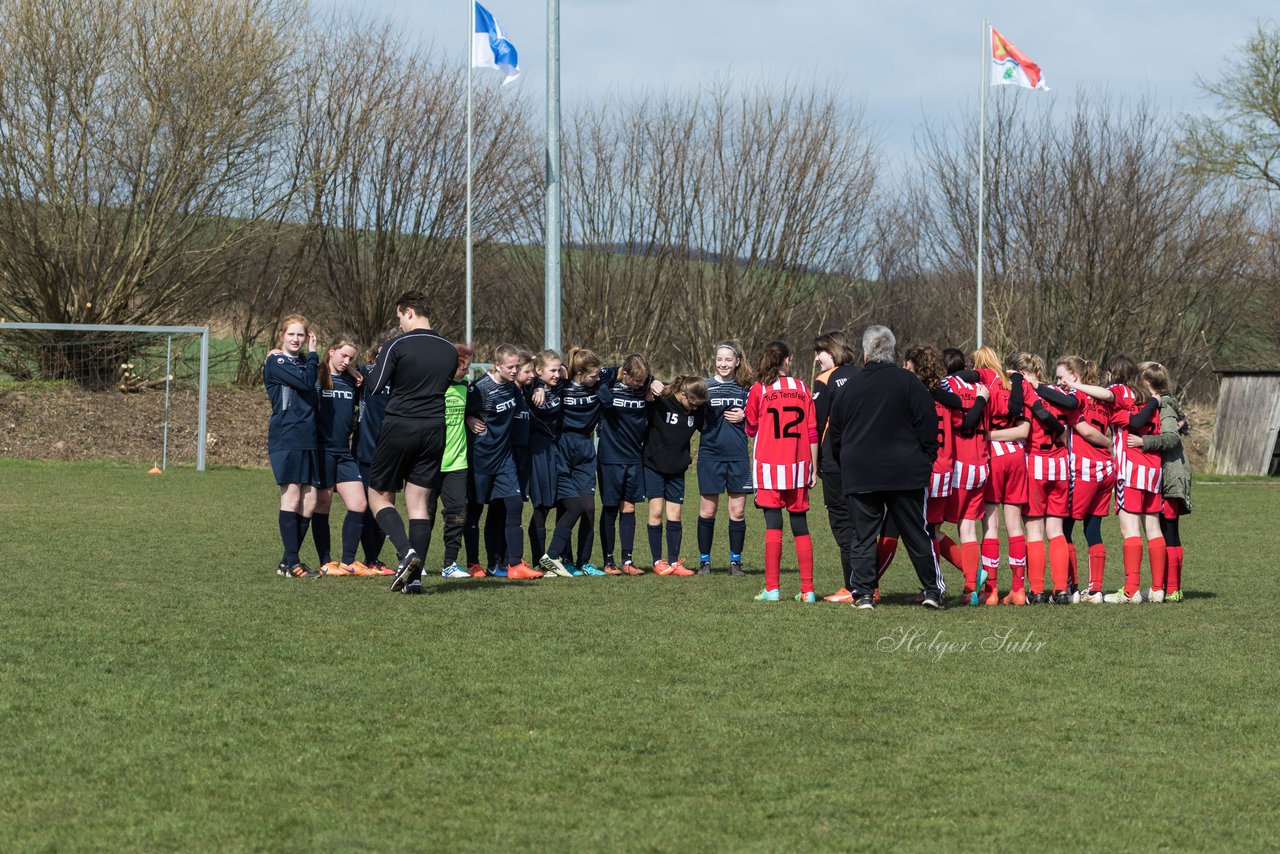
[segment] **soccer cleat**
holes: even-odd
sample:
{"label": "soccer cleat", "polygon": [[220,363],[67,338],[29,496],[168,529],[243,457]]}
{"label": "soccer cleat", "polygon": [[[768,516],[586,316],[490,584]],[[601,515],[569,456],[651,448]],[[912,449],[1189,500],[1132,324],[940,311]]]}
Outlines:
{"label": "soccer cleat", "polygon": [[934,610],[944,610],[944,606],[941,595],[932,593],[925,593],[920,604],[927,609]]}
{"label": "soccer cleat", "polygon": [[582,564],[580,568],[585,575],[590,576],[602,576],[606,575],[605,571],[595,566],[593,563],[589,562]]}
{"label": "soccer cleat", "polygon": [[777,602],[780,598],[780,591],[776,589],[771,590],[767,589],[763,589],[754,597],[754,601],[771,602]]}
{"label": "soccer cleat", "polygon": [[508,570],[505,568],[498,568],[497,567],[486,570],[486,575],[490,577],[504,578],[508,578]]}
{"label": "soccer cleat", "polygon": [[678,559],[674,564],[671,564],[671,574],[676,576],[685,577],[696,575],[695,571],[689,569],[683,565],[682,559]]}
{"label": "soccer cleat", "polygon": [[507,579],[522,580],[529,580],[542,578],[544,574],[541,572],[530,567],[523,560],[520,563],[510,566],[506,572]]}
{"label": "soccer cleat", "polygon": [[1016,589],[1011,591],[1002,599],[1002,604],[1020,606],[1028,604],[1025,589]]}
{"label": "soccer cleat", "polygon": [[666,560],[659,560],[654,563],[652,571],[656,574],[662,576],[667,576],[672,574],[673,568]]}
{"label": "soccer cleat", "polygon": [[1107,594],[1103,597],[1103,601],[1108,604],[1138,604],[1142,602],[1141,592],[1135,591],[1131,598],[1122,588],[1113,594]]}
{"label": "soccer cleat", "polygon": [[823,601],[834,603],[846,603],[853,602],[856,598],[851,591],[846,588],[842,588],[835,593],[823,597]]}
{"label": "soccer cleat", "polygon": [[1173,603],[1180,603],[1184,601],[1183,591],[1179,590],[1167,592],[1164,602]]}
{"label": "soccer cleat", "polygon": [[700,561],[697,573],[699,575],[709,575],[711,572],[711,565],[709,561]]}
{"label": "soccer cleat", "polygon": [[386,576],[395,574],[395,570],[385,564],[379,560],[375,560],[367,565],[369,569],[374,570],[373,575]]}
{"label": "soccer cleat", "polygon": [[405,595],[423,595],[425,591],[421,582],[421,579],[414,579],[414,580],[405,585],[403,589],[400,592]]}
{"label": "soccer cleat", "polygon": [[925,597],[925,592],[922,590],[907,599],[908,603],[911,604],[923,604]]}
{"label": "soccer cleat", "polygon": [[986,606],[995,606],[1000,604],[1000,597],[997,589],[993,588],[988,592],[979,594],[979,600],[978,604]]}
{"label": "soccer cleat", "polygon": [[604,573],[607,575],[615,576],[623,574],[623,571],[616,566],[612,559],[607,559],[603,569]]}
{"label": "soccer cleat", "polygon": [[1073,604],[1072,594],[1068,591],[1064,590],[1060,590],[1053,593],[1051,599],[1052,604],[1059,605],[1069,605]]}
{"label": "soccer cleat", "polygon": [[794,600],[803,604],[816,604],[816,595],[812,590],[810,592],[799,592],[794,596]]}
{"label": "soccer cleat", "polygon": [[441,577],[445,579],[469,579],[473,576],[468,571],[463,569],[455,562],[441,569]]}
{"label": "soccer cleat", "polygon": [[545,576],[573,577],[572,575],[561,561],[557,558],[553,558],[545,553],[539,561],[538,566]]}
{"label": "soccer cleat", "polygon": [[487,574],[484,568],[478,564],[474,563],[467,568],[468,573],[474,578],[484,578]]}
{"label": "soccer cleat", "polygon": [[572,577],[577,577],[585,575],[581,568],[577,564],[570,562],[564,562],[564,567]]}
{"label": "soccer cleat", "polygon": [[324,563],[319,571],[320,576],[341,575],[347,575],[352,573],[344,571],[341,566],[337,561],[330,560]]}
{"label": "soccer cleat", "polygon": [[317,577],[317,573],[302,563],[298,563],[286,568],[280,575],[290,578],[313,578]]}
{"label": "soccer cleat", "polygon": [[1079,602],[1083,604],[1102,604],[1105,599],[1101,591],[1081,591]]}
{"label": "soccer cleat", "polygon": [[1147,600],[1152,603],[1159,604],[1164,603],[1166,594],[1163,590],[1152,590],[1149,594]]}
{"label": "soccer cleat", "polygon": [[391,586],[391,592],[399,592],[412,582],[420,578],[422,569],[422,559],[414,549],[410,547],[402,559],[401,559]]}
{"label": "soccer cleat", "polygon": [[283,577],[287,575],[289,567],[283,560],[278,563],[277,570],[277,574]]}
{"label": "soccer cleat", "polygon": [[859,610],[874,610],[875,604],[873,596],[864,594],[857,597],[852,603],[852,607]]}
{"label": "soccer cleat", "polygon": [[645,570],[635,565],[633,561],[628,560],[623,563],[621,570],[625,575],[637,576],[645,574]]}
{"label": "soccer cleat", "polygon": [[368,577],[380,574],[373,569],[358,561],[344,565],[344,567],[350,569],[352,575],[363,577]]}
{"label": "soccer cleat", "polygon": [[731,576],[745,576],[741,561],[731,561],[729,567],[729,572]]}
{"label": "soccer cleat", "polygon": [[1043,591],[1028,597],[1028,604],[1038,605],[1049,604],[1051,600],[1051,595],[1047,592]]}

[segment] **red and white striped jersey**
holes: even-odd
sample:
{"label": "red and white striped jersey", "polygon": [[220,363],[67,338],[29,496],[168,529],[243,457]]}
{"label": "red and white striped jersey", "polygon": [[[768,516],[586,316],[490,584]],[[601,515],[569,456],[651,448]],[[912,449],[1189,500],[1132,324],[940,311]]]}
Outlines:
{"label": "red and white striped jersey", "polygon": [[934,474],[945,474],[948,486],[945,494],[950,494],[950,479],[954,466],[954,448],[950,408],[942,403],[935,400],[935,409],[938,421],[938,430],[937,435],[939,446],[932,470]]}
{"label": "red and white striped jersey", "polygon": [[756,488],[782,491],[807,487],[811,476],[812,448],[819,442],[813,398],[802,381],[788,376],[782,376],[766,387],[757,381],[750,389],[744,414],[747,435],[754,438],[752,456]]}
{"label": "red and white striped jersey", "polygon": [[[1126,385],[1119,384],[1108,387],[1115,397],[1112,407],[1113,447],[1115,458],[1120,462],[1117,474],[1117,489],[1128,487],[1160,494],[1162,488],[1162,459],[1159,452],[1146,452],[1141,449],[1128,448],[1127,441],[1130,431],[1128,425],[1129,418],[1140,410],[1132,391]],[[1138,434],[1147,435],[1158,433],[1160,429],[1160,414],[1157,410],[1148,425]]]}
{"label": "red and white striped jersey", "polygon": [[972,434],[966,436],[961,429],[964,421],[979,399],[977,384],[969,383],[956,376],[948,376],[944,381],[954,394],[960,397],[963,403],[963,409],[949,409],[951,424],[954,455],[953,480],[955,488],[978,489],[985,484],[989,469],[990,445],[989,439],[990,413],[986,407],[990,402],[984,405],[982,419]]}
{"label": "red and white striped jersey", "polygon": [[[1069,443],[1075,479],[1086,482],[1103,482],[1114,475],[1115,469],[1111,447],[1097,447],[1072,430]],[[1078,390],[1073,393],[1081,403],[1079,423],[1086,423],[1106,436],[1110,430],[1112,405],[1095,399]]]}
{"label": "red and white striped jersey", "polygon": [[[990,429],[1011,429],[1026,418],[1024,412],[1011,412],[1010,407],[1011,391],[998,383],[990,384],[991,396],[988,406],[991,416]],[[990,452],[996,456],[1025,452],[1025,440],[1015,440],[1011,441],[991,441]],[[1028,396],[1024,403],[1027,407],[1038,398],[1029,384],[1024,384],[1024,395]]]}
{"label": "red and white striped jersey", "polygon": [[1066,430],[1061,436],[1052,436],[1033,415],[1030,420],[1031,431],[1028,443],[1028,458],[1029,474],[1032,479],[1040,481],[1066,481],[1071,479],[1071,460],[1067,444],[1070,435],[1078,418],[1079,410],[1063,410],[1056,406],[1048,399],[1037,395],[1047,410]]}

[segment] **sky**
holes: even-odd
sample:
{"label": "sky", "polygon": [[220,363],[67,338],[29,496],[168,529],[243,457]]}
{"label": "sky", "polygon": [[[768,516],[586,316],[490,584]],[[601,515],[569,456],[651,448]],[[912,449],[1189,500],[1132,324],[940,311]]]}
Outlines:
{"label": "sky", "polygon": [[[1212,106],[1196,86],[1196,76],[1213,79],[1258,23],[1280,15],[1273,0],[1222,0],[1213,4],[1188,0],[1085,0],[1007,5],[959,0],[859,3],[842,0],[561,0],[561,92],[565,110],[582,101],[655,91],[690,92],[722,76],[747,82],[815,79],[834,86],[854,105],[863,106],[865,118],[890,161],[910,158],[915,133],[924,125],[958,121],[977,112],[984,17],[1041,67],[1051,93],[1017,91],[1016,96],[1052,99],[1052,110],[1069,109],[1079,93],[1104,90],[1121,98],[1149,98],[1157,112],[1208,111]],[[464,60],[470,0],[314,0],[318,8],[339,8],[372,18],[392,18],[406,33]],[[519,51],[522,77],[505,89],[521,88],[541,116],[545,110],[546,60],[546,0],[486,0],[485,4]]]}

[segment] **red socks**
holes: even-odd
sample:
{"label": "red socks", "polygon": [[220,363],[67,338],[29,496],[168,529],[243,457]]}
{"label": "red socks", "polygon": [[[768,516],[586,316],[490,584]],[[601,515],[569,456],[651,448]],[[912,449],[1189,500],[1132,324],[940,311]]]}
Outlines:
{"label": "red socks", "polygon": [[1068,584],[1078,586],[1078,555],[1074,543],[1067,540],[1068,574]]}
{"label": "red socks", "polygon": [[1152,575],[1151,591],[1164,591],[1166,583],[1167,557],[1167,551],[1164,537],[1158,537],[1148,540],[1149,561]]}
{"label": "red socks", "polygon": [[1009,553],[1009,562],[1013,578],[1012,583],[1012,590],[1019,591],[1024,589],[1028,560],[1028,549],[1024,536],[1009,537],[1008,545]]}
{"label": "red socks", "polygon": [[1106,557],[1106,546],[1100,543],[1089,547],[1089,592],[1100,592],[1103,588]]}
{"label": "red socks", "polygon": [[995,589],[999,564],[1000,552],[999,539],[989,538],[982,541],[980,554],[982,567],[987,570],[988,576],[987,583],[984,589]]}
{"label": "red socks", "polygon": [[1070,568],[1069,545],[1065,537],[1060,535],[1049,540],[1048,547],[1052,588],[1054,592],[1064,591],[1068,590]]}
{"label": "red socks", "polygon": [[936,550],[939,555],[944,558],[956,568],[963,571],[963,556],[960,547],[952,540],[947,536],[944,535],[936,540]]}
{"label": "red socks", "polygon": [[1184,558],[1183,547],[1179,546],[1166,547],[1168,562],[1165,590],[1170,593],[1181,591],[1181,577]]}
{"label": "red socks", "polygon": [[780,585],[780,567],[782,547],[782,530],[766,529],[765,534],[765,588],[769,590],[778,590]]}
{"label": "red socks", "polygon": [[1044,592],[1045,568],[1045,544],[1043,540],[1027,542],[1027,570],[1031,592],[1037,595]]}
{"label": "red socks", "polygon": [[1140,589],[1140,573],[1143,551],[1143,542],[1141,537],[1125,537],[1124,542],[1124,568],[1125,574],[1124,591],[1127,596],[1131,597]]}
{"label": "red socks", "polygon": [[[813,549],[810,534],[795,536],[795,545],[797,556],[800,579],[800,592],[805,593],[814,592],[813,579]],[[780,558],[781,545],[779,541],[779,560]]]}
{"label": "red socks", "polygon": [[981,545],[976,541],[966,542],[961,543],[962,569],[964,580],[964,593],[972,593],[976,588],[976,582],[979,568],[981,564]]}
{"label": "red socks", "polygon": [[897,538],[885,537],[880,537],[878,542],[876,558],[877,564],[877,587],[879,581],[883,576],[895,556],[899,541]]}

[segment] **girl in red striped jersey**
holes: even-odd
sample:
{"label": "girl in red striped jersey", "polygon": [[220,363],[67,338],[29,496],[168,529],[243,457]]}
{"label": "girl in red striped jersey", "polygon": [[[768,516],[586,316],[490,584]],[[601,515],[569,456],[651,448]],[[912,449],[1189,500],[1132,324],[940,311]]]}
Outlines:
{"label": "girl in red striped jersey", "polygon": [[1159,433],[1159,398],[1151,395],[1147,387],[1141,380],[1136,362],[1129,355],[1121,354],[1114,357],[1108,365],[1108,388],[1078,382],[1072,386],[1095,399],[1112,405],[1111,421],[1114,457],[1117,463],[1116,483],[1117,513],[1124,542],[1125,584],[1117,593],[1104,595],[1103,600],[1109,603],[1141,603],[1140,582],[1142,555],[1142,533],[1146,534],[1149,560],[1153,577],[1163,582],[1167,563],[1167,553],[1160,523],[1162,508],[1162,461],[1159,454],[1127,446],[1130,433],[1141,436]]}
{"label": "girl in red striped jersey", "polygon": [[[961,567],[964,577],[963,601],[978,604],[977,589],[985,585],[986,578],[979,578],[981,567],[981,549],[978,542],[977,527],[984,514],[984,490],[989,470],[990,443],[988,437],[990,418],[986,408],[991,392],[972,371],[965,371],[965,358],[963,352],[955,348],[948,348],[942,352],[944,366],[948,373],[941,383],[961,399],[962,407],[949,409],[954,453],[952,491],[944,508],[944,521],[957,525],[960,541]],[[985,604],[998,605],[998,595],[992,589],[982,600]]]}
{"label": "girl in red striped jersey", "polygon": [[801,589],[795,598],[802,603],[815,603],[813,583],[813,550],[807,524],[808,494],[816,477],[819,443],[813,399],[803,382],[788,375],[791,368],[791,350],[785,342],[774,340],[765,345],[757,367],[758,381],[751,386],[744,413],[747,436],[754,438],[752,453],[756,505],[765,512],[765,588],[754,598],[758,601],[778,601],[780,597],[780,567],[782,547],[782,509],[788,510],[797,555]]}
{"label": "girl in red striped jersey", "polygon": [[[1041,382],[1044,362],[1036,354],[1020,353],[1013,359],[1013,366],[1034,388],[1024,390],[1024,406],[1030,405],[1033,418],[1028,445],[1029,501],[1026,513],[1026,531],[1028,546],[1028,573],[1032,597],[1028,600],[1037,604],[1070,604],[1068,547],[1063,531],[1063,520],[1070,516],[1069,490],[1070,466],[1067,438],[1079,416],[1079,401],[1073,396]],[[1045,590],[1046,536],[1049,565],[1053,594],[1051,599]],[[1028,404],[1034,395],[1035,402]]]}
{"label": "girl in red striped jersey", "polygon": [[991,392],[988,408],[990,412],[990,458],[988,479],[984,487],[984,515],[981,551],[983,568],[989,573],[983,601],[987,603],[998,594],[997,582],[1000,548],[1000,521],[1002,517],[1008,536],[1008,559],[1012,577],[1011,592],[1002,600],[1003,604],[1026,605],[1025,584],[1027,553],[1023,514],[1028,499],[1028,488],[1025,444],[1030,432],[1030,425],[1024,416],[1024,383],[1010,383],[1000,359],[991,347],[981,347],[971,355],[976,372]]}
{"label": "girl in red striped jersey", "polygon": [[1082,602],[1101,603],[1106,556],[1106,549],[1101,532],[1102,519],[1110,513],[1111,496],[1115,486],[1115,469],[1110,434],[1111,406],[1076,390],[1076,385],[1081,383],[1094,384],[1098,383],[1098,370],[1095,363],[1073,355],[1061,358],[1055,368],[1058,385],[1073,392],[1081,404],[1080,417],[1070,438],[1072,484],[1071,495],[1071,518],[1064,523],[1064,533],[1067,539],[1074,568],[1075,548],[1071,536],[1075,521],[1083,522],[1089,557],[1089,581],[1087,589],[1080,598]]}

